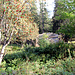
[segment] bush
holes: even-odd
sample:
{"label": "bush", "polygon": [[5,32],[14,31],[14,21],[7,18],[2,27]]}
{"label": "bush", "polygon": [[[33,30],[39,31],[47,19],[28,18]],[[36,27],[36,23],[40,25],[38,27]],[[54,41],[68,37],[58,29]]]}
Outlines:
{"label": "bush", "polygon": [[[75,65],[74,67],[75,58],[74,60],[67,58],[64,57],[68,57],[69,55],[69,51],[67,50],[70,50],[71,56],[72,56],[74,48],[75,47],[70,44],[64,43],[65,42],[60,42],[58,43],[48,45],[45,47],[30,47],[28,48],[27,46],[27,50],[25,47],[26,50],[23,50],[23,51],[10,54],[5,55],[4,60],[2,63],[2,68],[0,68],[1,74],[1,75],[5,75],[3,74],[7,75],[11,74],[16,75],[24,74],[25,75],[25,74],[32,75],[29,73],[36,74],[45,75],[43,74],[47,75],[51,74],[52,75],[70,75],[75,73]],[[65,60],[59,59],[59,58],[64,58],[64,59]],[[59,60],[57,61],[56,61],[57,59]]]}
{"label": "bush", "polygon": [[39,42],[37,43],[41,46],[39,47],[45,47],[50,44],[50,41],[46,38],[48,38],[48,35],[44,33],[42,37],[40,38],[39,36]]}
{"label": "bush", "polygon": [[[70,44],[69,44],[62,42],[58,42],[60,43],[49,44],[51,45],[46,45],[46,47],[36,47],[38,48],[34,47],[26,49],[26,53],[30,60],[32,60],[37,61],[35,60],[40,59],[40,61],[46,62],[46,60],[48,60],[52,58],[57,60],[58,59],[62,59],[66,57],[73,56],[71,57],[75,56],[73,54],[74,46],[73,46]],[[44,57],[43,58],[43,56],[44,56]]]}
{"label": "bush", "polygon": [[[45,61],[47,62],[45,63],[38,61],[34,62],[36,61],[29,62],[31,61],[25,61],[27,62],[23,61],[16,60],[16,59],[12,61],[13,62],[9,64],[14,66],[9,66],[5,69],[4,67],[0,69],[1,71],[1,75],[51,75],[49,74],[54,75],[74,75],[75,73],[75,62],[74,64],[75,60],[75,59],[73,60],[69,59],[71,58],[67,58],[64,60],[59,60],[56,62],[55,60],[51,59],[49,61]],[[14,65],[16,62],[16,66]]]}
{"label": "bush", "polygon": [[[74,46],[68,44],[63,42],[57,42],[59,43],[50,44],[49,46],[45,47],[45,52],[43,53],[48,54],[50,54],[50,57],[61,58],[68,57],[69,55],[70,54],[71,54],[72,58],[73,56],[73,54]],[[70,53],[69,54],[69,50],[68,52],[69,49],[70,51]]]}
{"label": "bush", "polygon": [[[44,47],[28,47],[30,48],[27,47],[27,50],[26,48],[25,46],[25,48],[26,50],[20,51],[22,52],[18,52],[11,54],[9,54],[5,55],[4,60],[9,63],[11,60],[18,59],[18,58],[23,59],[27,59],[25,60],[29,59],[33,61],[34,60],[35,61],[39,59],[42,61],[46,62],[46,60],[48,60],[52,58],[57,59],[61,58],[59,59],[63,58],[62,59],[66,57],[73,56],[71,57],[75,56],[73,54],[74,46],[73,46],[70,44],[69,44],[62,42],[58,42],[60,43],[56,43],[48,45],[47,45]],[[44,56],[44,57],[43,58],[43,56]]]}
{"label": "bush", "polygon": [[50,40],[44,39],[39,39],[39,43],[40,47],[45,47],[50,44],[49,41]]}

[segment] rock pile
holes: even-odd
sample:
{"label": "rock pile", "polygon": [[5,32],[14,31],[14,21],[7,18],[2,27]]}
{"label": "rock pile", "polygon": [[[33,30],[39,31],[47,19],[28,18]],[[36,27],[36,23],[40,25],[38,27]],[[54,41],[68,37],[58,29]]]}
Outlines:
{"label": "rock pile", "polygon": [[38,38],[41,39],[42,39],[44,34],[46,34],[48,37],[45,39],[48,39],[51,43],[55,43],[61,41],[62,41],[62,36],[55,33],[43,33],[43,34],[39,34]]}
{"label": "rock pile", "polygon": [[61,35],[59,35],[55,33],[43,33],[43,34],[39,34],[39,36],[36,36],[38,37],[34,40],[29,40],[25,43],[30,44],[36,47],[39,47],[39,43],[38,45],[39,39],[41,39],[43,38],[43,35],[46,35],[45,39],[49,40],[51,44],[52,43],[56,43],[60,41],[62,41],[62,39]]}

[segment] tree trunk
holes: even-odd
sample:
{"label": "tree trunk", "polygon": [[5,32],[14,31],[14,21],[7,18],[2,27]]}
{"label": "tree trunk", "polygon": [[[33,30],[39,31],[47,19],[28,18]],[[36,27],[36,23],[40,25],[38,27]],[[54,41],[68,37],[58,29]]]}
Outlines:
{"label": "tree trunk", "polygon": [[[6,47],[10,42],[13,34],[13,29],[12,31],[9,38],[7,43],[4,43],[4,45],[2,47],[0,57],[0,66],[4,55],[4,51]],[[5,42],[7,40],[3,41]]]}
{"label": "tree trunk", "polygon": [[0,30],[0,46],[1,44],[1,28]]}
{"label": "tree trunk", "polygon": [[3,45],[2,50],[1,48],[0,60],[0,66],[4,55],[4,52],[6,45]]}

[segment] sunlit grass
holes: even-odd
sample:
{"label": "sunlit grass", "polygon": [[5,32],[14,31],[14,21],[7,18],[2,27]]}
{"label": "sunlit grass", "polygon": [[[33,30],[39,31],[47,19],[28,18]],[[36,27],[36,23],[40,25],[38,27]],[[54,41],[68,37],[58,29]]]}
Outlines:
{"label": "sunlit grass", "polygon": [[75,41],[68,41],[68,43],[72,43],[75,44]]}
{"label": "sunlit grass", "polygon": [[[5,49],[5,54],[9,54],[17,52],[22,51],[21,46],[14,44],[9,44]],[[2,45],[0,45],[0,50],[1,52]]]}

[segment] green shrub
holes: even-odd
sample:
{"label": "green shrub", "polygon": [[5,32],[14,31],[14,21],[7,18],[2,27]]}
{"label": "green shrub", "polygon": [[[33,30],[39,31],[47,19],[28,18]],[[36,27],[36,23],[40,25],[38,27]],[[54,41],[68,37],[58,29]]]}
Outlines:
{"label": "green shrub", "polygon": [[[45,47],[34,47],[26,49],[26,53],[29,58],[30,59],[36,61],[34,60],[40,59],[40,61],[46,62],[46,60],[48,60],[52,58],[55,59],[62,59],[66,57],[69,57],[70,55],[73,56],[74,46],[73,46],[70,44],[69,44],[62,42],[58,42],[60,43],[56,43],[48,45]],[[69,51],[67,50],[70,50],[70,54],[69,56]],[[43,56],[45,57],[42,57]]]}
{"label": "green shrub", "polygon": [[[26,61],[17,60],[19,59],[16,60],[15,58],[11,64],[15,63],[14,64],[16,63],[14,62],[17,62],[15,67],[14,65],[10,67],[9,65],[6,69],[6,70],[3,68],[0,69],[1,70],[1,74],[4,75],[2,74],[6,75],[10,75],[8,74],[13,75],[22,75],[20,74],[25,75],[51,75],[49,74],[54,75],[74,75],[75,71],[75,62],[74,64],[75,60],[75,59],[73,60],[69,58],[67,58],[64,60],[58,60],[57,62],[53,59],[47,60],[46,63],[40,62],[40,57],[38,61],[31,61],[33,62],[29,61],[24,62]],[[44,55],[41,56],[44,58]]]}
{"label": "green shrub", "polygon": [[[67,56],[67,54],[65,53],[68,48],[70,48],[70,50],[73,50],[73,47],[66,43],[61,42],[56,44],[51,44],[45,47],[46,48],[40,47],[36,48],[36,47],[27,48],[27,50],[22,52],[17,53],[19,52],[17,52],[9,55],[8,53],[4,58],[5,61],[3,61],[2,68],[0,69],[1,73],[1,75],[5,74],[7,75],[11,74],[9,75],[19,75],[24,74],[24,75],[26,74],[31,75],[33,74],[40,75],[38,74],[43,75],[50,75],[48,74],[55,75],[71,75],[71,74],[73,75],[75,72],[75,65],[74,67],[75,63],[74,64],[75,60],[74,58],[74,60],[69,58],[67,58],[64,60],[58,59],[58,61],[57,61],[54,59],[52,58],[59,58],[59,55],[64,58],[65,57],[61,55],[64,54]],[[28,58],[28,60],[24,60],[26,59]],[[60,51],[64,50],[63,52]],[[61,47],[61,50],[60,49]],[[52,54],[53,53],[55,54]]]}
{"label": "green shrub", "polygon": [[40,47],[45,47],[50,44],[49,41],[50,40],[44,39],[39,39],[39,43]]}
{"label": "green shrub", "polygon": [[72,46],[66,43],[62,42],[58,42],[58,43],[48,45],[50,46],[45,47],[44,51],[45,50],[44,54],[45,53],[46,54],[50,54],[50,57],[61,58],[68,57],[69,55],[69,51],[67,50],[70,50],[70,53],[72,57],[73,55],[74,46]]}
{"label": "green shrub", "polygon": [[[29,59],[33,61],[34,60],[35,62],[36,60],[40,59],[41,61],[46,62],[46,60],[49,60],[50,58],[59,59],[60,58],[61,59],[61,58],[69,57],[71,55],[73,57],[73,50],[74,50],[74,47],[71,44],[68,44],[63,42],[55,43],[54,44],[46,45],[46,47],[29,47],[29,48],[27,48],[27,49],[25,48],[26,50],[23,51],[22,52],[17,52],[12,54],[8,54],[5,56],[4,59],[8,63],[12,60],[20,58],[20,59],[25,59],[25,60],[28,60]],[[41,57],[44,56],[44,57]],[[70,50],[68,51],[68,50]],[[70,52],[69,52],[70,51]]]}
{"label": "green shrub", "polygon": [[41,46],[39,47],[45,47],[50,44],[49,40],[47,39],[48,37],[48,35],[44,33],[41,38],[39,36],[39,42],[37,43]]}
{"label": "green shrub", "polygon": [[75,60],[74,58],[74,60],[70,58],[68,58],[64,61],[60,61],[64,70],[70,72],[71,72],[75,71],[74,68],[75,70],[75,62],[74,64]]}
{"label": "green shrub", "polygon": [[[71,57],[73,55],[74,47],[73,45],[62,42],[57,43],[48,45],[45,47],[27,47],[27,50],[26,47],[25,48],[26,50],[18,51],[17,49],[15,54],[12,50],[13,53],[11,54],[6,54],[3,60],[2,65],[0,69],[0,74],[3,75],[22,75],[20,74],[24,75],[28,74],[29,75],[35,74],[36,75],[50,75],[48,74],[55,75],[71,75],[75,74],[75,65],[74,67],[75,63],[74,64],[75,60],[74,58],[74,60],[69,58],[64,58],[69,56],[69,51],[67,50],[70,50]],[[62,58],[65,60],[60,59]],[[58,58],[58,62],[57,60]]]}

